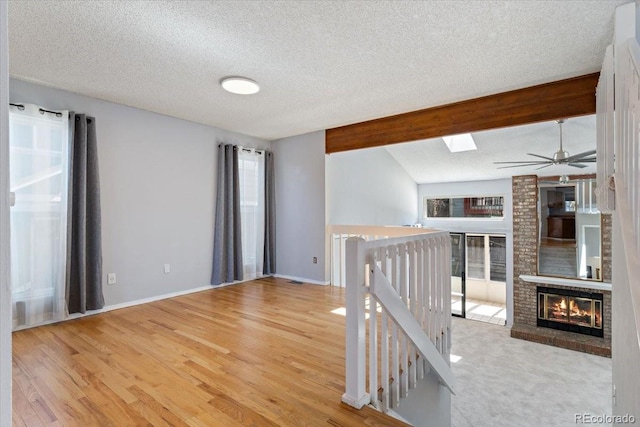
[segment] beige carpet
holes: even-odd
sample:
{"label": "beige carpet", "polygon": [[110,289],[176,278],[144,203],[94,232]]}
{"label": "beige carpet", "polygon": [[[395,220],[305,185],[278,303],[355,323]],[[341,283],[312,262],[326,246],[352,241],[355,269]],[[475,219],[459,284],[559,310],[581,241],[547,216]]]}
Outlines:
{"label": "beige carpet", "polygon": [[456,394],[452,399],[452,427],[528,427],[576,426],[576,414],[588,413],[595,416],[612,413],[611,383],[611,359],[511,338],[507,327],[453,317],[453,337],[452,354],[462,358],[451,365],[457,381]]}

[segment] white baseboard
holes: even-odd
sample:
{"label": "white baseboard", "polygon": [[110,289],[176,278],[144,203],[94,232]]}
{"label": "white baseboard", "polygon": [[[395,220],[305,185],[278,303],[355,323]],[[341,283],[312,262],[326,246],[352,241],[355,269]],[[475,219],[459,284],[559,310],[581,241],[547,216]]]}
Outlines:
{"label": "white baseboard", "polygon": [[306,283],[320,285],[330,285],[330,281],[320,281],[304,278],[292,276],[278,274],[274,274],[273,277],[290,280],[293,280]]}
{"label": "white baseboard", "polygon": [[[215,289],[216,287],[208,285],[207,286],[203,286],[186,290],[173,292],[136,300],[106,306],[99,310],[95,310],[90,314],[95,314],[129,307],[166,299],[186,295],[203,291]],[[73,318],[74,314],[69,316],[69,318]],[[81,313],[79,317],[83,316]]]}
{"label": "white baseboard", "polygon": [[213,290],[218,288],[240,284],[254,280],[260,279],[260,277],[257,278],[231,282],[213,286],[211,285],[202,286],[181,291],[172,292],[146,298],[126,302],[107,306],[99,310],[95,310],[84,314],[76,313],[71,315],[65,320],[114,310],[162,300],[209,290]]}
{"label": "white baseboard", "polygon": [[[90,310],[85,313],[74,313],[61,320],[50,320],[35,324],[14,327],[13,331],[52,324],[107,312],[114,310],[140,305],[166,299],[219,288],[243,283],[254,280],[260,279],[260,277],[254,279],[250,279],[228,283],[224,283],[216,286],[207,285],[180,291],[173,292],[111,305],[107,305],[101,309],[95,310]],[[274,275],[272,276],[284,279],[300,281],[306,283],[321,285],[329,285],[329,282],[321,282],[308,279],[282,275]]]}

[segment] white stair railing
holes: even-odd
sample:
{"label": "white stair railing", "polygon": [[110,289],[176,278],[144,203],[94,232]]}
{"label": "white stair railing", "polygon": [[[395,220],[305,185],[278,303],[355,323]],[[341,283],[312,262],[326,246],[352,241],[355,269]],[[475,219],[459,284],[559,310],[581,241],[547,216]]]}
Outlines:
{"label": "white stair railing", "polygon": [[398,407],[402,399],[432,370],[438,380],[453,393],[454,377],[449,365],[451,337],[450,276],[450,238],[448,233],[425,230],[418,230],[419,234],[367,241],[359,237],[352,237],[346,240],[346,337],[346,390],[342,400],[349,405],[359,408],[368,403],[384,412]]}
{"label": "white stair railing", "polygon": [[598,201],[600,210],[612,213],[613,226],[612,237],[613,246],[612,267],[612,280],[614,288],[612,292],[612,317],[613,401],[613,415],[640,414],[640,378],[636,366],[640,356],[640,287],[637,280],[640,275],[640,145],[640,47],[636,39],[636,23],[629,28],[627,18],[636,14],[636,5],[631,3],[620,6],[616,12],[616,25],[625,24],[616,29],[616,44],[611,46],[607,50],[597,89],[597,116],[598,136],[597,159]]}
{"label": "white stair railing", "polygon": [[412,235],[424,233],[429,233],[435,230],[426,228],[406,226],[382,226],[360,225],[336,225],[332,224],[327,226],[327,231],[329,240],[331,273],[331,285],[335,286],[344,287],[346,283],[346,240],[351,237],[360,237],[366,240],[373,240],[390,237],[394,237]]}
{"label": "white stair railing", "polygon": [[[626,272],[614,278],[617,288],[628,287],[631,304],[635,313],[635,321],[633,325],[638,345],[640,346],[640,288],[635,281],[631,282],[628,279],[640,277],[640,137],[638,133],[640,129],[640,47],[635,39],[631,38],[620,45],[616,46],[614,58],[608,49],[598,88],[598,123],[602,131],[616,128],[611,134],[603,133],[598,146],[609,158],[598,153],[598,173],[602,170],[605,177],[610,177],[609,188],[615,187],[615,214],[623,231],[621,238],[624,250],[625,262]],[[615,104],[612,98],[615,94]]]}

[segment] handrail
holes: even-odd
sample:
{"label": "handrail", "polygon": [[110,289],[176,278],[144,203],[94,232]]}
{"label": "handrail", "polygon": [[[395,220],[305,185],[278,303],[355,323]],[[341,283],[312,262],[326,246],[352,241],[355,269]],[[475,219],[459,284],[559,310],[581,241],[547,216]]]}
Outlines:
{"label": "handrail", "polygon": [[353,225],[331,224],[327,226],[327,232],[330,234],[343,234],[369,236],[382,236],[389,237],[431,233],[435,231],[434,229],[408,226],[386,226],[364,225]]}
{"label": "handrail", "polygon": [[346,250],[345,243],[349,237],[358,236],[366,240],[376,240],[384,238],[424,234],[428,234],[438,231],[433,229],[409,226],[388,226],[331,224],[326,227],[329,241],[331,274],[331,285],[344,287],[346,282],[345,257]]}

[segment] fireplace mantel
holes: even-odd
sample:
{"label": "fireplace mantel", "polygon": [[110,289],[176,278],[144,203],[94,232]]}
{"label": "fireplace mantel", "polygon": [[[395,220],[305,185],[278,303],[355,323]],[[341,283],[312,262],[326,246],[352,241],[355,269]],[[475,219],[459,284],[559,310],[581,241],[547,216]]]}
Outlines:
{"label": "fireplace mantel", "polygon": [[573,287],[593,290],[606,291],[612,291],[612,284],[604,282],[597,282],[573,279],[546,276],[524,275],[520,275],[519,278],[524,281],[532,283],[537,283]]}

